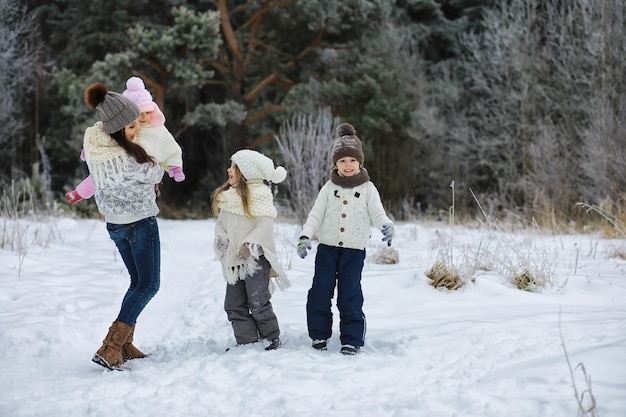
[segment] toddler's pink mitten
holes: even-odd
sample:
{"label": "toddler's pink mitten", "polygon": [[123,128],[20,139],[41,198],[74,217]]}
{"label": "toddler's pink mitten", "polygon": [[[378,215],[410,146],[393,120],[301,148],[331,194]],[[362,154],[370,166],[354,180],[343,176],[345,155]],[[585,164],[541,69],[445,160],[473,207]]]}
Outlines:
{"label": "toddler's pink mitten", "polygon": [[75,189],[65,194],[65,197],[67,201],[70,205],[73,205],[83,200],[83,199],[78,193]]}
{"label": "toddler's pink mitten", "polygon": [[169,169],[169,177],[174,179],[176,182],[180,182],[184,180],[185,179],[185,175],[183,172],[181,167],[175,166],[170,166]]}

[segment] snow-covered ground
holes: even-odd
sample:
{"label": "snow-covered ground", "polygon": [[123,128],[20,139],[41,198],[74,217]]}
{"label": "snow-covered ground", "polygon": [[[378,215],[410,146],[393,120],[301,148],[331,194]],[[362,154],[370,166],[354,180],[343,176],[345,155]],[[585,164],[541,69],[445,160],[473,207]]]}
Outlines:
{"label": "snow-covered ground", "polygon": [[[285,222],[276,223],[277,246],[293,285],[287,291],[275,293],[272,300],[285,343],[281,350],[266,352],[259,346],[224,350],[235,343],[223,309],[224,281],[212,251],[214,220],[183,221],[160,220],[162,251],[162,288],[139,318],[134,343],[152,357],[128,362],[129,372],[108,371],[90,361],[116,315],[128,281],[126,270],[101,221],[58,218],[51,223],[55,237],[46,248],[29,246],[21,254],[0,248],[0,417],[45,416],[186,416],[237,416],[446,417],[577,416],[576,393],[590,399],[581,363],[591,381],[591,389],[600,417],[626,416],[626,261],[609,255],[626,242],[602,239],[596,235],[556,236],[525,231],[503,234],[472,228],[426,223],[398,223],[394,243],[401,261],[394,265],[365,264],[363,283],[368,328],[365,348],[355,357],[339,354],[338,322],[328,352],[313,351],[306,331],[305,302],[313,271],[314,253],[302,260],[294,253],[299,226]],[[476,273],[475,280],[456,292],[434,289],[425,274],[451,237],[453,258],[483,251],[494,266]],[[537,259],[556,285],[534,294],[513,288],[497,263],[509,256],[513,247]],[[374,230],[368,255],[382,247],[380,233]],[[576,383],[574,388],[562,343],[566,347]]]}

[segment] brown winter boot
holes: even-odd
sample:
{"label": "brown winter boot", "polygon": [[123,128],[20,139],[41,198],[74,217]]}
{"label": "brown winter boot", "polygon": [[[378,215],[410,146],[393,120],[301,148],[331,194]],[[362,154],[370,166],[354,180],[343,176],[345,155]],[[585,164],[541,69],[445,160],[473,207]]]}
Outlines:
{"label": "brown winter boot", "polygon": [[125,342],[122,346],[121,352],[124,360],[129,360],[133,359],[144,358],[149,356],[145,354],[132,344],[133,340],[134,330],[135,330],[136,322],[132,327],[130,332]]}
{"label": "brown winter boot", "polygon": [[103,341],[103,344],[93,356],[92,361],[104,367],[111,369],[118,368],[124,361],[121,349],[123,344],[125,343],[132,329],[132,327],[120,321],[115,321],[111,326],[106,337]]}

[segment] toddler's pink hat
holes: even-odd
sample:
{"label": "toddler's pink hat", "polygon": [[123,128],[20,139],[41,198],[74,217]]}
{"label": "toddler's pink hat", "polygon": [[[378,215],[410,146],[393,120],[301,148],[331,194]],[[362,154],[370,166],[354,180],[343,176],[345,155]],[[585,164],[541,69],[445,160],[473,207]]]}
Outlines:
{"label": "toddler's pink hat", "polygon": [[126,85],[127,89],[122,94],[139,107],[140,112],[151,112],[150,123],[152,126],[157,127],[164,125],[165,121],[165,117],[157,105],[153,100],[151,93],[145,88],[145,85],[142,79],[138,77],[132,77],[127,80]]}

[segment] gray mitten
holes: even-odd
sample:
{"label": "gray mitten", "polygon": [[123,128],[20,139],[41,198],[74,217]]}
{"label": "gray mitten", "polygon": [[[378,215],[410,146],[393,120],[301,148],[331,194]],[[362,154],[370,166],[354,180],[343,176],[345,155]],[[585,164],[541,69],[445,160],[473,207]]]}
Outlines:
{"label": "gray mitten", "polygon": [[311,245],[310,239],[306,236],[301,236],[299,239],[297,246],[297,252],[300,258],[304,259],[307,255],[307,250],[311,250],[312,246]]}
{"label": "gray mitten", "polygon": [[382,239],[382,241],[387,243],[388,246],[391,246],[393,237],[394,237],[394,228],[393,224],[384,224],[382,227],[381,231],[384,236]]}

